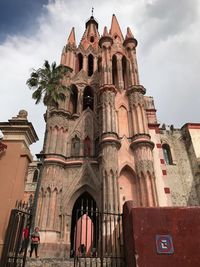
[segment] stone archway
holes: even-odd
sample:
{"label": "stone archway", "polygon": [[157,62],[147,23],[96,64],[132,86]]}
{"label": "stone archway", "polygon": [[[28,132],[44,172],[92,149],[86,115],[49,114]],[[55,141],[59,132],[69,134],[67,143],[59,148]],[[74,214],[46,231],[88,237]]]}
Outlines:
{"label": "stone archway", "polygon": [[127,165],[121,170],[120,175],[118,180],[119,186],[120,208],[122,212],[122,207],[125,202],[126,201],[130,200],[134,201],[135,206],[138,206],[139,202],[139,194],[138,190],[139,190],[137,178],[135,172]]}
{"label": "stone archway", "polygon": [[99,220],[97,211],[98,209],[96,202],[90,194],[86,191],[80,195],[75,202],[72,211],[71,227],[70,240],[71,245],[70,254],[71,257],[75,256],[90,256],[97,251],[99,236],[95,233],[99,233]]}

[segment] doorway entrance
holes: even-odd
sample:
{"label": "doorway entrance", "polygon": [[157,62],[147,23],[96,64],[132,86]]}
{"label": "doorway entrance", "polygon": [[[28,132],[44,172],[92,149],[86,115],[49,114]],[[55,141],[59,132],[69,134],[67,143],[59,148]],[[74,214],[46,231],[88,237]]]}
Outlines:
{"label": "doorway entrance", "polygon": [[87,257],[96,256],[98,250],[99,230],[99,218],[97,204],[93,198],[88,192],[84,192],[76,201],[73,208],[72,212],[71,233],[70,237],[71,245],[71,250],[70,256],[72,257],[76,256],[83,257],[81,256]]}
{"label": "doorway entrance", "polygon": [[84,192],[76,201],[74,205],[72,213],[71,236],[71,257],[74,257],[74,266],[89,266],[94,267],[98,266],[115,267],[124,267],[123,242],[122,214],[106,212],[100,212],[94,199],[88,192]]}

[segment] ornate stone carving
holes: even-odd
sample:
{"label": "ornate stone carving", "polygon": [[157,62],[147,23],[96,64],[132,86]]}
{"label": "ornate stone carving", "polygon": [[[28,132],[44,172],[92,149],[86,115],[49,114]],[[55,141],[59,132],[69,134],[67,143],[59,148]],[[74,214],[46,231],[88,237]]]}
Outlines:
{"label": "ornate stone carving", "polygon": [[130,107],[136,106],[135,107],[139,105],[143,107],[145,106],[145,103],[143,95],[139,92],[136,91],[135,93],[133,90],[133,92],[129,94],[129,99]]}
{"label": "ornate stone carving", "polygon": [[68,129],[68,125],[69,125],[68,119],[67,119],[62,116],[53,115],[53,116],[48,119],[47,126],[48,130],[51,126],[52,128],[56,126],[59,128],[63,128],[67,130]]}
{"label": "ornate stone carving", "polygon": [[136,161],[136,171],[139,176],[140,176],[140,175],[142,172],[145,176],[148,171],[152,176],[153,178],[154,176],[154,169],[153,162],[150,160],[142,160],[140,161]]}

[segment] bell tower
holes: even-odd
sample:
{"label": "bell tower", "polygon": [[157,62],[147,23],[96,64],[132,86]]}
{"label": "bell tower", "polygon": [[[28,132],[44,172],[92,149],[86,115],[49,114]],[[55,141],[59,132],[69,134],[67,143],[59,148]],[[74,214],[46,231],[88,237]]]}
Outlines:
{"label": "bell tower", "polygon": [[154,146],[149,134],[146,106],[145,88],[140,85],[136,55],[137,41],[128,27],[125,39],[115,15],[113,15],[110,30],[105,27],[101,36],[98,31],[98,23],[92,14],[85,26],[85,30],[78,46],[77,46],[73,27],[66,44],[63,49],[61,57],[61,64],[69,67],[73,70],[61,81],[70,88],[65,92],[66,98],[64,102],[60,102],[57,109],[49,106],[45,115],[46,125],[46,131],[43,151],[45,155],[41,177],[41,183],[37,210],[36,223],[40,228],[42,242],[41,247],[41,253],[45,256],[69,256],[75,249],[72,244],[74,232],[76,228],[76,209],[90,202],[90,206],[102,212],[121,213],[124,202],[128,200],[133,200],[136,206],[157,206],[157,198],[152,151]]}

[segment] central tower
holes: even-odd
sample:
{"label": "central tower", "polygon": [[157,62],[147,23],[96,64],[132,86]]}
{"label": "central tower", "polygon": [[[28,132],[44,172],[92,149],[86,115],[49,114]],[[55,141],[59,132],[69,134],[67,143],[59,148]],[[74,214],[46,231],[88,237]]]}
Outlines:
{"label": "central tower", "polygon": [[64,78],[62,82],[70,88],[65,92],[66,96],[65,102],[60,103],[58,109],[48,106],[46,114],[46,131],[44,145],[45,158],[43,171],[41,175],[41,184],[37,210],[36,224],[40,227],[42,243],[41,254],[48,256],[68,256],[73,254],[75,249],[73,246],[74,236],[77,227],[76,210],[87,205],[104,213],[121,213],[124,202],[128,200],[133,200],[136,206],[157,206],[157,198],[152,151],[154,146],[149,134],[148,120],[156,120],[154,113],[148,114],[149,97],[144,96],[146,91],[139,81],[136,53],[137,41],[128,27],[125,39],[115,16],[113,14],[110,31],[105,27],[101,38],[98,31],[98,23],[92,15],[86,23],[85,30],[79,45],[76,45],[74,28],[73,27],[67,42],[62,51],[61,64],[70,67],[73,71]]}

